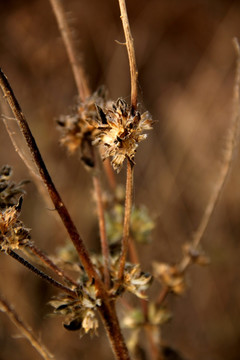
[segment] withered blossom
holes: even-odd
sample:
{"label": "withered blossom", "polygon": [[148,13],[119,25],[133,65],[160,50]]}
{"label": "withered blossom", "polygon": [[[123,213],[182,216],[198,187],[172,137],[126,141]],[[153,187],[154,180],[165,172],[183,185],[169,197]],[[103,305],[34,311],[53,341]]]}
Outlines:
{"label": "withered blossom", "polygon": [[61,131],[61,137],[60,141],[61,145],[66,147],[70,154],[76,153],[78,151],[80,152],[80,156],[83,163],[89,167],[94,167],[94,161],[91,149],[93,140],[95,139],[95,134],[98,130],[96,128],[97,120],[98,114],[97,116],[96,103],[100,106],[105,106],[106,100],[106,91],[104,87],[100,87],[93,95],[89,97],[84,101],[79,101],[75,107],[70,115],[64,115],[59,118],[57,122]]}
{"label": "withered blossom", "polygon": [[152,281],[152,277],[151,274],[142,272],[139,264],[133,264],[127,263],[125,266],[123,281],[121,287],[120,291],[118,290],[119,294],[122,291],[128,291],[140,298],[144,299],[148,298],[145,292],[149,287]]}
{"label": "withered blossom", "polygon": [[7,209],[0,211],[0,250],[3,251],[18,249],[23,246],[29,244],[30,238],[30,229],[25,228],[22,222],[18,219],[20,214],[23,199],[24,198],[20,197],[18,204],[7,208]]}
{"label": "withered blossom", "polygon": [[98,321],[96,317],[96,309],[101,305],[101,301],[96,295],[95,285],[87,281],[86,283],[79,287],[79,294],[78,298],[74,298],[68,295],[62,295],[50,301],[50,305],[54,307],[54,314],[63,316],[65,317],[63,325],[67,330],[80,330],[80,334],[83,335],[89,333],[92,335],[97,334],[98,326],[99,326]]}
{"label": "withered blossom", "polygon": [[8,165],[3,165],[0,171],[0,209],[5,209],[14,205],[18,202],[18,198],[20,194],[21,195],[25,193],[23,187],[27,182],[28,181],[23,181],[18,184],[14,183],[16,182],[11,181],[12,171],[11,167]]}
{"label": "withered blossom", "polygon": [[121,170],[125,158],[127,158],[134,162],[134,158],[139,142],[146,139],[147,135],[142,133],[152,128],[152,119],[150,114],[147,111],[142,114],[138,111],[136,111],[121,98],[112,103],[112,107],[104,109],[97,105],[99,120],[98,129],[102,131],[96,135],[96,140],[92,143],[101,145],[103,159],[108,157],[112,157],[112,164],[114,169],[118,172]]}
{"label": "withered blossom", "polygon": [[154,277],[158,280],[159,280],[161,284],[167,287],[174,293],[178,295],[180,295],[185,291],[186,287],[186,285],[184,275],[178,268],[177,266],[172,266],[166,263],[162,263],[154,262],[153,265],[153,269]]}

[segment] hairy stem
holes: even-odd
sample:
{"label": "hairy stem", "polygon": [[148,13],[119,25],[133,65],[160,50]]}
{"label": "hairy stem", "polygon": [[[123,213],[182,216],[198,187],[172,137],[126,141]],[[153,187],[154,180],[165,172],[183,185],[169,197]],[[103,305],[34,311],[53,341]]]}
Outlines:
{"label": "hairy stem", "polygon": [[45,347],[40,341],[32,332],[32,331],[20,318],[16,312],[7,302],[7,301],[0,296],[0,309],[1,311],[6,313],[11,320],[20,331],[25,337],[41,356],[43,359],[48,360],[52,359],[53,357]]}
{"label": "hairy stem", "polygon": [[72,279],[49,258],[44,252],[37,248],[34,244],[31,243],[27,246],[31,252],[41,260],[41,262],[48,266],[51,270],[52,270],[60,277],[69,285],[73,285],[76,287],[79,285]]}
{"label": "hairy stem", "polygon": [[137,68],[136,61],[134,46],[134,41],[131,32],[128,18],[125,0],[118,0],[121,14],[121,18],[126,41],[126,45],[128,54],[130,70],[131,80],[131,102],[132,106],[136,111],[137,107],[137,86],[138,72]]}
{"label": "hairy stem", "polygon": [[51,5],[56,18],[61,35],[67,52],[72,69],[74,76],[75,81],[78,91],[80,97],[83,102],[90,94],[85,72],[81,64],[80,58],[72,36],[70,28],[66,18],[66,14],[60,0],[50,0]]}
{"label": "hairy stem", "polygon": [[108,289],[110,286],[110,276],[109,272],[110,260],[109,250],[107,240],[106,228],[104,214],[104,210],[102,198],[101,186],[99,177],[97,175],[93,175],[93,181],[96,197],[98,216],[99,227],[101,246],[104,265],[104,281]]}
{"label": "hairy stem", "polygon": [[96,272],[82,239],[76,227],[71,218],[69,213],[60,196],[51,178],[32,134],[18,102],[8,81],[1,69],[0,70],[0,85],[4,94],[15,117],[22,133],[28,146],[33,159],[37,167],[41,177],[48,190],[51,199],[68,232],[71,239],[78,253],[80,259],[90,279],[94,277],[97,290],[102,292],[102,283]]}
{"label": "hairy stem", "polygon": [[9,249],[8,251],[7,249],[7,254],[9,255],[20,263],[27,268],[46,281],[52,285],[65,292],[70,294],[70,295],[75,297],[76,296],[76,292],[58,282],[35,267],[30,263],[26,260],[13,251]]}
{"label": "hairy stem", "polygon": [[126,186],[125,205],[125,209],[124,220],[123,229],[122,246],[120,258],[119,263],[119,269],[118,278],[121,282],[124,272],[124,269],[126,261],[129,243],[129,237],[130,221],[132,204],[132,200],[133,178],[133,166],[132,162],[128,159],[127,160],[127,173]]}
{"label": "hairy stem", "polygon": [[99,310],[104,325],[116,359],[121,360],[130,360],[130,358],[121,330],[118,319],[116,313],[114,302],[108,301],[104,301],[101,306]]}

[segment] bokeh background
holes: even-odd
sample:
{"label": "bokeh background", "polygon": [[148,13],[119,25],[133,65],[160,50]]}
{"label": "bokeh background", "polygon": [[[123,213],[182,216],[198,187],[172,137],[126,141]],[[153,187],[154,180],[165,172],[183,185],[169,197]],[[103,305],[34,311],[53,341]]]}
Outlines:
{"label": "bokeh background", "polygon": [[[138,247],[144,269],[150,271],[152,260],[175,262],[182,257],[182,245],[190,240],[199,223],[219,172],[231,119],[235,56],[232,41],[233,36],[240,37],[240,5],[238,1],[224,0],[144,0],[128,0],[127,5],[135,44],[139,75],[139,98],[143,108],[150,111],[155,122],[154,129],[137,152],[134,188],[134,201],[148,207],[156,222],[152,244]],[[69,157],[59,145],[59,135],[54,121],[58,116],[69,112],[76,96],[76,89],[71,70],[50,4],[47,0],[0,0],[0,65],[8,77],[40,148],[50,172],[91,252],[98,248],[95,205],[92,199],[91,177],[86,173],[77,157]],[[240,351],[240,326],[239,317],[240,305],[239,269],[240,247],[240,155],[237,147],[231,172],[213,217],[202,242],[202,247],[211,259],[211,265],[205,268],[193,267],[188,273],[188,289],[182,297],[169,296],[167,304],[173,315],[172,320],[161,329],[163,342],[176,349],[187,359],[238,360]],[[130,100],[129,67],[125,48],[114,41],[124,41],[117,0],[69,1],[64,3],[88,77],[91,89],[95,90],[100,84],[106,84],[112,99],[120,97]],[[80,339],[78,333],[67,332],[62,326],[61,319],[47,317],[50,311],[47,301],[56,293],[49,286],[2,253],[0,260],[0,291],[37,333],[58,360],[90,359],[97,355],[99,360],[113,358],[105,336]],[[64,243],[67,236],[55,213],[46,206],[35,185],[31,183],[27,186],[22,215],[25,225],[32,228],[32,237],[38,246],[51,254]],[[24,360],[37,359],[38,355],[20,335],[4,313],[0,313],[0,359]],[[14,180],[31,179],[30,174],[14,149],[1,120],[0,125],[0,165],[7,164],[14,166]],[[1,100],[1,114],[12,115]],[[120,183],[124,181],[124,169],[117,178]]]}

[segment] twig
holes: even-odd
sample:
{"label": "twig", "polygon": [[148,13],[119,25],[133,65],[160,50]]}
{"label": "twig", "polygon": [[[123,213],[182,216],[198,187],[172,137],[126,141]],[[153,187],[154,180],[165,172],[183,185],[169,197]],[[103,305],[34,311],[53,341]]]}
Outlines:
{"label": "twig", "polygon": [[[240,84],[240,50],[238,41],[235,37],[233,40],[237,55],[235,82],[233,94],[233,111],[231,125],[228,136],[227,145],[219,174],[212,193],[204,213],[202,219],[194,236],[192,241],[193,247],[197,247],[205,233],[207,227],[214,211],[216,207],[218,201],[231,168],[234,152],[236,146],[238,134],[239,125],[240,109],[240,90],[239,92]],[[187,256],[183,258],[183,259],[179,266],[180,271],[184,271],[190,263],[191,259]]]}
{"label": "twig", "polygon": [[57,21],[59,29],[63,39],[72,69],[74,76],[75,81],[78,91],[81,100],[84,101],[90,94],[88,85],[85,72],[81,64],[77,50],[72,36],[71,31],[66,18],[66,14],[60,0],[50,0],[51,5]]}
{"label": "twig", "polygon": [[30,263],[19,255],[13,251],[9,249],[8,251],[7,249],[7,254],[9,255],[20,263],[27,268],[46,281],[52,285],[63,291],[68,293],[72,296],[76,297],[76,292],[65,286],[60,283],[44,273],[35,267]]}
{"label": "twig", "polygon": [[110,342],[114,353],[117,360],[130,360],[130,357],[124,340],[116,313],[115,306],[114,302],[107,301],[103,303],[99,309],[100,314],[106,330]]}
{"label": "twig", "polygon": [[105,222],[104,211],[102,197],[101,186],[99,178],[97,174],[93,175],[93,180],[94,188],[96,196],[97,208],[98,213],[99,229],[101,245],[103,259],[104,265],[104,281],[106,285],[108,289],[110,285],[110,276],[109,272],[110,260],[109,249],[107,241],[106,227]]}
{"label": "twig", "polygon": [[129,239],[130,219],[131,215],[132,199],[133,177],[133,166],[132,162],[128,159],[127,160],[127,174],[126,185],[125,206],[124,222],[123,229],[122,246],[120,258],[119,263],[119,267],[118,278],[121,282],[124,272],[124,268],[125,266],[128,249]]}
{"label": "twig", "polygon": [[36,336],[33,334],[31,329],[25,324],[23,322],[19,317],[15,310],[8,304],[6,300],[4,300],[0,295],[0,310],[6,313],[11,320],[20,331],[27,339],[30,343],[42,357],[43,359],[48,360],[53,359],[53,355],[49,352]]}
{"label": "twig", "polygon": [[60,277],[69,285],[73,285],[76,287],[79,285],[71,278],[50,259],[45,253],[38,248],[32,243],[31,243],[27,246],[31,252],[35,255],[45,264],[51,269]]}
{"label": "twig", "polygon": [[125,0],[118,0],[119,2],[122,23],[125,36],[128,55],[129,61],[131,80],[131,102],[132,106],[136,111],[137,107],[137,84],[138,72],[137,68],[136,61],[134,46],[134,41],[132,36],[131,33],[126,7]]}
{"label": "twig", "polygon": [[96,272],[85,247],[83,241],[64,204],[49,174],[31,131],[10,85],[2,70],[0,68],[0,85],[4,94],[15,117],[31,153],[33,159],[37,167],[41,177],[48,190],[51,199],[66,228],[73,243],[78,253],[83,266],[90,279],[94,277],[98,291],[103,291],[102,287],[102,283]]}

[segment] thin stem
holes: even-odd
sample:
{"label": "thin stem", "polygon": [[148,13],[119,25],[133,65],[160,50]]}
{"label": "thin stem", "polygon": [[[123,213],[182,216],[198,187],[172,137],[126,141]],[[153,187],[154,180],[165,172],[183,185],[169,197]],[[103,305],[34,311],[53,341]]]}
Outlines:
{"label": "thin stem", "polygon": [[121,360],[130,360],[130,358],[121,330],[118,319],[116,313],[114,302],[106,301],[104,302],[103,302],[99,310],[104,325],[116,359]]}
{"label": "thin stem", "polygon": [[9,255],[20,263],[27,268],[46,281],[52,285],[63,291],[68,293],[72,296],[76,297],[76,292],[58,282],[38,269],[26,260],[13,251],[9,249],[8,251],[7,249],[7,254]]}
{"label": "thin stem", "polygon": [[39,249],[32,243],[31,243],[27,246],[31,252],[35,255],[46,265],[52,270],[60,277],[69,285],[73,285],[76,287],[79,285],[71,278],[50,259],[44,252]]}
{"label": "thin stem", "polygon": [[[240,84],[240,51],[239,44],[236,38],[234,40],[234,46],[236,50],[237,56],[236,70],[234,90],[233,95],[233,112],[232,117],[231,126],[229,130],[226,149],[224,155],[221,168],[218,177],[202,218],[197,230],[192,241],[193,247],[197,247],[205,233],[207,227],[209,223],[217,204],[219,198],[221,194],[232,165],[234,152],[236,146],[238,134],[239,127],[240,109],[240,90],[239,92]],[[180,271],[184,271],[191,261],[190,257],[183,257],[183,259],[179,266]]]}
{"label": "thin stem", "polygon": [[163,303],[170,291],[170,288],[168,286],[164,286],[161,291],[156,301],[156,304],[160,306]]}
{"label": "thin stem", "polygon": [[31,153],[33,159],[38,169],[40,175],[47,188],[55,208],[60,216],[78,253],[83,266],[90,279],[94,277],[98,291],[103,291],[102,283],[96,272],[85,247],[83,241],[64,204],[51,178],[32,134],[18,102],[8,81],[1,69],[0,70],[0,85],[4,94],[15,117]]}
{"label": "thin stem", "polygon": [[66,14],[60,0],[50,0],[51,5],[56,18],[61,35],[63,39],[64,43],[69,59],[71,65],[79,95],[83,102],[90,94],[88,85],[85,72],[81,64],[80,58],[72,36],[71,31],[66,18]]}
{"label": "thin stem", "polygon": [[127,160],[127,173],[126,186],[125,205],[125,209],[124,220],[123,229],[122,246],[120,258],[119,263],[119,269],[118,278],[121,282],[124,272],[124,269],[128,250],[129,240],[130,219],[131,215],[132,201],[133,178],[133,166],[132,162],[128,159]]}
{"label": "thin stem", "polygon": [[7,302],[7,301],[0,297],[0,310],[6,313],[11,320],[20,331],[27,339],[30,343],[33,346],[43,359],[48,360],[52,359],[53,357],[45,347],[40,341],[32,332],[32,331],[20,318],[16,312]]}
{"label": "thin stem", "polygon": [[115,192],[116,188],[116,181],[114,172],[110,162],[110,160],[108,157],[103,163],[105,172],[110,186],[112,191]]}
{"label": "thin stem", "polygon": [[105,223],[104,210],[102,198],[101,186],[100,181],[98,175],[93,175],[93,180],[94,188],[96,196],[97,208],[98,213],[99,229],[101,245],[103,259],[104,265],[104,281],[106,285],[107,288],[111,287],[110,286],[110,276],[109,272],[110,260],[109,249],[107,241],[106,227]]}
{"label": "thin stem", "polygon": [[134,46],[134,41],[131,32],[128,18],[125,0],[118,0],[119,2],[122,23],[125,36],[128,55],[129,61],[131,80],[131,102],[132,106],[136,111],[137,107],[137,84],[138,72],[137,68],[136,61]]}

